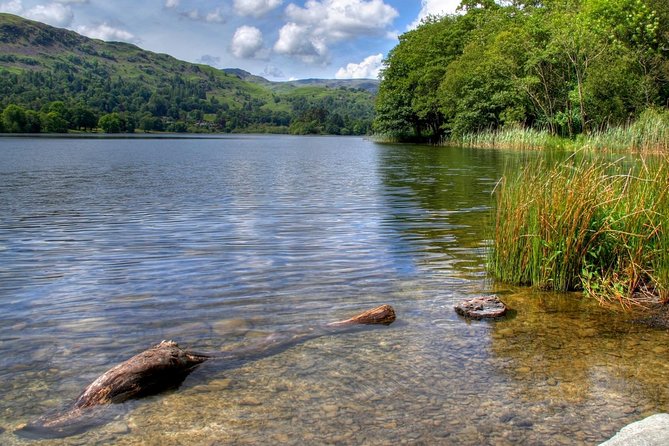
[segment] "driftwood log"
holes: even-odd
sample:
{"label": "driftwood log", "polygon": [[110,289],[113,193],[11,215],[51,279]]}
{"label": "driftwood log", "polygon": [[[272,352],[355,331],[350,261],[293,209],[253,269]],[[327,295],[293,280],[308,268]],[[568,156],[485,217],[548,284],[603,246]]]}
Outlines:
{"label": "driftwood log", "polygon": [[395,321],[396,316],[393,308],[389,305],[384,305],[359,314],[349,319],[330,323],[322,326],[277,333],[271,335],[246,347],[209,354],[201,353],[185,350],[172,341],[164,341],[138,354],[108,370],[89,385],[80,395],[70,409],[55,416],[43,417],[27,425],[16,433],[31,438],[62,437],[78,434],[96,424],[104,423],[96,414],[95,409],[104,406],[159,393],[166,390],[177,388],[194,369],[207,360],[249,360],[278,353],[298,343],[328,334],[341,333],[365,325],[388,325]]}

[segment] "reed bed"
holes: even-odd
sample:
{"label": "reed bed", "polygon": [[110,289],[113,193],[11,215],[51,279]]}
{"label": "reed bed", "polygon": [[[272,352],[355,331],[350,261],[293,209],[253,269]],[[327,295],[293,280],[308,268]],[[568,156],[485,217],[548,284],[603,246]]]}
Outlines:
{"label": "reed bed", "polygon": [[491,130],[463,135],[458,137],[443,141],[441,145],[450,145],[477,148],[524,150],[566,149],[570,144],[569,140],[554,136],[545,131],[528,128],[514,126],[497,130]]}
{"label": "reed bed", "polygon": [[496,278],[505,282],[559,291],[580,290],[604,303],[617,303],[626,308],[669,300],[669,172],[667,159],[636,163],[632,166],[622,161],[608,162],[577,153],[564,162],[551,165],[544,161],[533,162],[516,174],[504,177],[495,190],[497,202],[492,247],[489,254],[489,269]]}
{"label": "reed bed", "polygon": [[629,125],[607,129],[580,136],[576,141],[579,146],[598,151],[630,151],[644,153],[669,153],[669,111],[662,111],[654,109],[648,109],[642,113],[638,120]]}
{"label": "reed bed", "polygon": [[575,139],[563,138],[552,135],[546,131],[515,126],[463,135],[442,141],[442,145],[451,145],[481,148],[493,148],[519,150],[567,150],[574,151],[584,149],[599,152],[609,151],[614,152],[659,153],[669,153],[669,110],[649,109],[641,114],[637,120],[627,125],[606,128],[579,135]]}

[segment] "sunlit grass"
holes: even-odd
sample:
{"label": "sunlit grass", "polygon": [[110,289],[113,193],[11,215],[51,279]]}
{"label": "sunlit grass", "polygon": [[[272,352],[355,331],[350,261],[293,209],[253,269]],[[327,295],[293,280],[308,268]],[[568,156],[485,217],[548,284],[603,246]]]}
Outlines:
{"label": "sunlit grass", "polygon": [[503,177],[496,189],[497,204],[493,234],[493,244],[489,257],[489,269],[496,278],[509,283],[529,285],[558,291],[581,290],[603,302],[616,302],[626,307],[669,298],[669,172],[666,160],[644,163],[630,167],[621,161],[613,163],[578,155],[565,162],[552,166],[543,161],[532,163],[516,174]]}
{"label": "sunlit grass", "polygon": [[485,148],[498,148],[518,150],[538,150],[561,149],[566,149],[572,144],[569,140],[550,135],[548,132],[528,128],[518,127],[512,127],[493,131],[493,130],[469,134],[454,138],[444,142],[445,145],[454,145],[466,147]]}
{"label": "sunlit grass", "polygon": [[599,152],[607,151],[620,152],[629,151],[641,153],[669,153],[669,110],[648,109],[634,122],[628,125],[608,128],[579,135],[575,139],[562,138],[552,135],[546,131],[538,130],[517,126],[469,134],[442,141],[442,145],[454,145],[467,147],[508,149],[521,150],[546,150],[559,149],[576,151],[584,149]]}

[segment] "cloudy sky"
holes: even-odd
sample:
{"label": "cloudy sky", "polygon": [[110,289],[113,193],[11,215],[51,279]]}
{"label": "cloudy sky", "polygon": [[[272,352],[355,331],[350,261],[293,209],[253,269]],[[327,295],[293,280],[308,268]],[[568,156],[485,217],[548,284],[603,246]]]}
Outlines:
{"label": "cloudy sky", "polygon": [[375,78],[383,58],[397,42],[397,36],[414,26],[426,15],[454,11],[460,0],[146,0],[0,0],[0,12],[8,12],[56,26],[70,29],[93,38],[131,42],[147,50],[169,54],[183,60],[208,64],[220,68],[240,68],[273,80],[312,78]]}

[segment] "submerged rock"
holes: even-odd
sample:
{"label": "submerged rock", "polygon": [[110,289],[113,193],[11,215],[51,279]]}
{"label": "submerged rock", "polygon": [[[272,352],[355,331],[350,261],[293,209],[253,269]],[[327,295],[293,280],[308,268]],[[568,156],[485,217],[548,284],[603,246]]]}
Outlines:
{"label": "submerged rock", "polygon": [[499,300],[498,296],[483,296],[459,302],[454,308],[459,315],[473,319],[495,318],[503,316],[507,313],[507,308],[505,304]]}
{"label": "submerged rock", "polygon": [[633,322],[642,324],[653,328],[669,330],[669,304],[657,304],[651,306],[642,312],[641,316],[633,320]]}
{"label": "submerged rock", "polygon": [[654,415],[637,422],[628,425],[621,429],[614,437],[599,446],[664,446],[669,444],[669,414],[664,413]]}

